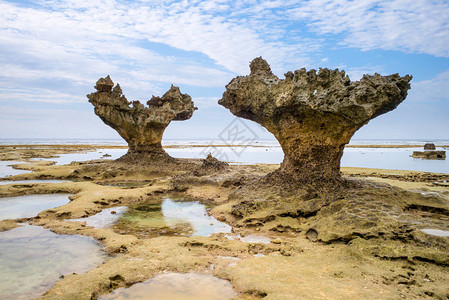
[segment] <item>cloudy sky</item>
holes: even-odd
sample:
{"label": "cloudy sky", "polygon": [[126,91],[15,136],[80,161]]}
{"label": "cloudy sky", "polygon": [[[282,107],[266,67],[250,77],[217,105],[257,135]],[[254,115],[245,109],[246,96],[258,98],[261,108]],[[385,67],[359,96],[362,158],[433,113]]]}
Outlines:
{"label": "cloudy sky", "polygon": [[[128,100],[148,100],[153,95],[162,95],[172,84],[180,86],[182,92],[190,94],[199,109],[189,121],[171,123],[164,138],[213,139],[235,118],[228,111],[217,104],[226,84],[235,76],[249,74],[249,62],[255,57],[261,56],[269,62],[275,74],[282,78],[285,71],[323,67],[344,69],[352,80],[359,80],[363,74],[379,73],[385,75],[394,73],[413,75],[412,88],[406,100],[394,111],[374,119],[356,134],[357,139],[449,139],[449,1],[435,0],[300,0],[296,1],[262,0],[155,1],[151,0],[122,1],[118,0],[40,0],[0,1],[0,138],[118,138],[117,134],[97,118],[85,95],[94,91],[93,86],[98,78],[109,74],[114,82],[119,82]],[[247,122],[261,138],[271,138],[270,134]]]}

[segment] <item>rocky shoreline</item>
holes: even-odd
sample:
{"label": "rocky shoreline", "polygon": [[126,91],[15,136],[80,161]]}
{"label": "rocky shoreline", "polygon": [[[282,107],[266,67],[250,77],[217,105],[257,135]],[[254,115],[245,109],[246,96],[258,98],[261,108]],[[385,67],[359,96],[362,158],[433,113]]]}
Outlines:
{"label": "rocky shoreline", "polygon": [[[68,165],[56,166],[49,162],[32,161],[32,157],[50,157],[66,152],[87,150],[77,146],[51,147],[43,149],[38,146],[30,148],[2,148],[0,156],[4,160],[28,160],[17,167],[34,172],[9,177],[8,180],[47,179],[67,179],[73,182],[53,183],[10,184],[0,186],[0,197],[37,194],[68,193],[74,194],[68,204],[39,213],[36,217],[17,220],[0,221],[0,230],[8,230],[23,222],[41,226],[60,234],[77,234],[95,237],[112,257],[99,267],[85,273],[64,276],[41,299],[60,299],[62,295],[79,299],[91,299],[120,287],[126,287],[164,272],[211,274],[219,278],[229,280],[241,299],[354,298],[446,298],[449,260],[449,238],[426,234],[420,229],[431,228],[449,231],[449,191],[447,186],[433,184],[448,179],[449,174],[355,168],[341,168],[346,187],[319,189],[313,186],[283,185],[281,190],[275,183],[260,181],[269,173],[274,171],[279,165],[222,165],[216,168],[200,160],[188,160],[170,165],[140,165],[114,161],[77,162]],[[119,234],[112,228],[93,228],[80,222],[68,222],[67,219],[83,218],[97,214],[105,208],[134,205],[172,193],[214,205],[209,214],[232,226],[233,233],[241,236],[256,235],[270,238],[271,243],[245,243],[227,238],[222,234],[214,234],[209,237],[171,236],[143,237],[133,233]],[[104,185],[119,181],[142,181],[144,185],[134,188],[123,188]],[[233,257],[241,259],[234,265],[220,257]]]}

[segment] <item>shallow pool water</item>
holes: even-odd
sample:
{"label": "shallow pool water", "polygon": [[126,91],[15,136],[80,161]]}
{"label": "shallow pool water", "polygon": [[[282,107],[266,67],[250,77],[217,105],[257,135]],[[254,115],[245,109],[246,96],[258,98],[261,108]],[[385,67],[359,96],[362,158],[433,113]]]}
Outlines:
{"label": "shallow pool water", "polygon": [[445,237],[449,237],[449,231],[442,230],[436,229],[423,229],[420,231],[422,231],[427,234],[437,236]]}
{"label": "shallow pool water", "polygon": [[85,161],[101,159],[116,159],[127,153],[127,149],[99,149],[97,150],[91,151],[84,153],[72,153],[62,154],[55,158],[43,159],[39,159],[37,160],[54,161],[56,165],[62,165],[69,164],[75,161]]}
{"label": "shallow pool water", "polygon": [[18,164],[22,163],[21,162],[15,161],[0,161],[0,178],[5,177],[31,172],[32,171],[23,170],[19,170],[13,169],[11,165]]}
{"label": "shallow pool water", "polygon": [[66,221],[85,222],[87,226],[91,226],[95,228],[106,228],[110,227],[117,222],[117,221],[129,208],[125,206],[121,206],[119,207],[115,207],[103,209],[100,213],[94,215],[86,218],[72,219]]}
{"label": "shallow pool water", "polygon": [[70,182],[66,180],[20,180],[18,181],[0,181],[0,185],[15,184],[25,184],[42,183],[59,183]]}
{"label": "shallow pool water", "polygon": [[231,226],[219,221],[207,213],[206,206],[196,201],[175,201],[165,197],[162,202],[153,200],[145,204],[130,208],[119,220],[115,226],[115,229],[122,233],[133,233],[140,236],[173,235],[209,236],[214,233],[231,233]]}
{"label": "shallow pool water", "polygon": [[40,212],[44,210],[54,208],[65,204],[71,201],[69,199],[70,194],[44,194],[42,195],[32,195],[12,197],[0,198],[0,220],[8,219],[12,219],[34,217]]}
{"label": "shallow pool water", "polygon": [[109,294],[98,297],[100,300],[117,299],[166,300],[222,300],[231,299],[237,295],[229,282],[212,276],[194,273],[181,274],[177,273],[166,273],[158,275],[151,279],[144,282],[135,284],[128,288],[120,288]]}
{"label": "shallow pool water", "polygon": [[41,227],[37,226],[27,225],[0,233],[0,299],[32,299],[40,296],[57,282],[60,276],[75,273],[82,273],[94,268],[103,262],[107,257],[97,242],[92,238],[83,236],[59,235]]}

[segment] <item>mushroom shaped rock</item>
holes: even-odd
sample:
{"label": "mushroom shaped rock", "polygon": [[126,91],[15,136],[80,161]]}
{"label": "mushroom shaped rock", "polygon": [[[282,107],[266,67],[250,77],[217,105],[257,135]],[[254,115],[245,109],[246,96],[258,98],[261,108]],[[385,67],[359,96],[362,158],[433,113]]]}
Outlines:
{"label": "mushroom shaped rock", "polygon": [[237,77],[231,80],[218,103],[227,108],[235,115],[254,121],[263,126],[277,138],[284,152],[284,159],[279,169],[269,176],[277,175],[283,180],[298,182],[341,182],[340,163],[344,148],[356,131],[372,119],[394,109],[406,98],[412,76],[407,75],[402,77],[397,74],[386,76],[376,75],[364,75],[360,81],[352,82],[344,71],[324,69],[308,71],[304,68],[285,74],[285,79],[280,79],[272,73],[268,63],[260,57],[254,59],[250,64],[251,75]]}
{"label": "mushroom shaped rock", "polygon": [[118,132],[121,137],[125,139],[129,147],[128,153],[120,159],[125,160],[138,161],[145,157],[153,160],[162,159],[172,159],[163,149],[161,143],[162,138],[165,128],[169,125],[172,120],[178,121],[190,119],[196,109],[190,95],[181,93],[179,88],[172,85],[170,89],[161,97],[157,97],[153,96],[147,103],[147,107],[138,101],[129,102],[123,94],[119,84],[114,85],[110,77],[98,79],[95,88],[97,91],[88,95],[89,102],[93,104],[95,113],[103,122],[111,127]]}

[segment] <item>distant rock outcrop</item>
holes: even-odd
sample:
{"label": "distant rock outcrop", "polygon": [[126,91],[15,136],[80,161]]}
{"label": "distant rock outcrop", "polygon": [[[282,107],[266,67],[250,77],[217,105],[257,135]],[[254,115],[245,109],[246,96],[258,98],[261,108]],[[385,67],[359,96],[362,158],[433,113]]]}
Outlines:
{"label": "distant rock outcrop", "polygon": [[229,109],[234,115],[255,121],[263,126],[277,138],[284,152],[284,159],[276,174],[282,178],[296,182],[313,182],[317,180],[328,182],[340,181],[340,160],[343,153],[344,145],[348,143],[355,132],[372,119],[394,109],[406,98],[412,76],[401,77],[397,74],[386,76],[376,75],[364,75],[360,81],[352,82],[344,71],[324,69],[318,71],[302,69],[285,73],[285,79],[280,79],[272,73],[270,67],[266,61],[259,57],[250,62],[251,75],[236,77],[228,84],[219,104]]}
{"label": "distant rock outcrop", "polygon": [[435,150],[436,148],[435,144],[431,143],[426,143],[424,146],[424,150]]}
{"label": "distant rock outcrop", "polygon": [[169,125],[172,120],[176,121],[189,119],[197,108],[189,95],[181,93],[179,88],[172,85],[170,89],[161,97],[153,97],[147,102],[148,108],[138,101],[129,102],[123,94],[118,83],[114,88],[114,84],[109,76],[98,80],[95,87],[97,91],[86,96],[95,108],[95,114],[100,117],[103,122],[111,127],[119,133],[121,137],[125,139],[129,146],[128,153],[120,160],[139,161],[144,157],[151,160],[168,159],[172,158],[163,150],[161,143],[162,138],[165,128]]}
{"label": "distant rock outcrop", "polygon": [[446,159],[446,151],[437,151],[430,150],[426,151],[414,151],[412,155],[410,156],[417,158],[429,159],[444,160]]}

